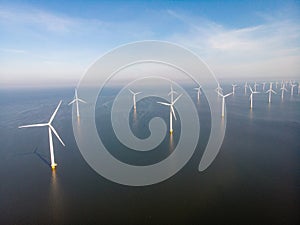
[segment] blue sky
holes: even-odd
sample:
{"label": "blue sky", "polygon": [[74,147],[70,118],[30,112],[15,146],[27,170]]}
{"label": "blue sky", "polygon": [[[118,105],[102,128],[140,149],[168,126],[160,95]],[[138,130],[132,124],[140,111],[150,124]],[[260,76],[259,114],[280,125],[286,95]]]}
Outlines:
{"label": "blue sky", "polygon": [[103,54],[111,49],[128,42],[153,39],[175,42],[190,49],[204,59],[219,78],[249,79],[294,78],[300,77],[300,24],[300,1],[152,1],[4,1],[0,1],[0,85],[39,85],[55,83],[59,80],[63,84],[76,84],[87,68],[92,63]]}

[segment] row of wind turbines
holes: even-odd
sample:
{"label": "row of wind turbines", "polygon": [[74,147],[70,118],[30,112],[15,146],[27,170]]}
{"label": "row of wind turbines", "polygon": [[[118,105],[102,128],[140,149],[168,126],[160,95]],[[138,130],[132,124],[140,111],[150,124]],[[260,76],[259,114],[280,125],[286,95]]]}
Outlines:
{"label": "row of wind turbines", "polygon": [[[62,103],[61,99],[50,119],[47,123],[40,123],[36,124],[26,125],[19,126],[19,128],[44,127],[48,127],[49,143],[51,163],[51,168],[54,170],[58,164],[55,161],[53,143],[53,133],[61,143],[64,146],[66,146],[52,125],[52,123]],[[175,120],[177,120],[176,115],[174,109],[174,104],[181,98],[182,94],[179,95],[173,88],[172,83],[171,86],[170,91],[167,96],[170,96],[170,102],[156,102],[159,104],[170,107],[169,126],[170,124],[169,131],[172,136],[173,130],[173,116]],[[225,99],[230,96],[235,94],[237,84],[232,84],[232,92],[227,94],[223,94],[223,90],[218,82],[217,88],[215,90],[218,96],[222,97],[222,104],[221,117],[225,117]],[[250,93],[249,99],[250,101],[250,109],[254,108],[253,107],[253,95],[259,93],[256,88],[260,85],[255,82],[252,89],[251,85],[246,82],[244,88],[245,95],[247,95],[247,91],[249,87]],[[282,81],[280,87],[282,100],[284,96],[284,92],[288,92],[287,87],[288,83],[290,85],[291,97],[294,93],[294,89],[297,85],[295,82],[290,82],[290,83]],[[79,103],[88,103],[78,97],[77,89],[75,89],[75,94],[74,99],[67,105],[76,104],[76,114],[79,119],[80,116],[79,107]],[[273,82],[270,82],[269,89],[265,92],[266,82],[262,82],[262,92],[268,93],[268,102],[271,103],[272,94],[277,94],[275,90],[273,90]],[[136,112],[136,95],[143,93],[141,92],[135,92],[129,89],[133,99],[133,108]],[[200,100],[200,96],[202,93],[202,85],[198,85],[200,86],[193,89],[197,91],[197,97],[198,103]],[[300,95],[300,84],[298,84],[298,91],[298,95]],[[279,82],[275,82],[276,88],[277,90]],[[174,94],[179,96],[174,100]]]}
{"label": "row of wind turbines", "polygon": [[[222,97],[222,108],[221,117],[225,117],[225,98],[231,95],[234,95],[237,84],[232,84],[232,92],[229,93],[225,95],[223,94],[223,90],[220,85],[219,83],[217,87],[215,90],[218,94],[218,95]],[[251,85],[246,82],[245,81],[244,90],[245,95],[247,95],[247,91],[249,87],[250,93],[249,99],[250,101],[250,109],[254,108],[253,107],[253,95],[261,92],[257,91],[257,87],[261,84],[256,83],[255,81],[252,88]],[[284,92],[288,92],[287,87],[287,85],[290,85],[290,89],[291,95],[292,97],[294,94],[294,89],[297,85],[295,82],[289,81],[291,82],[283,81],[280,83],[281,97],[282,101],[284,98]],[[265,92],[266,84],[268,83],[264,82],[262,84],[262,92],[268,93],[268,103],[271,103],[272,99],[272,94],[277,94],[277,93],[273,88],[273,84],[274,82],[270,82],[269,85],[269,89]],[[197,87],[199,88],[195,88],[197,91],[197,98],[199,102],[199,96],[201,93],[201,86]],[[276,85],[276,89],[278,89],[279,82],[277,80],[275,83]],[[298,91],[298,95],[300,95],[300,84],[298,84]]]}

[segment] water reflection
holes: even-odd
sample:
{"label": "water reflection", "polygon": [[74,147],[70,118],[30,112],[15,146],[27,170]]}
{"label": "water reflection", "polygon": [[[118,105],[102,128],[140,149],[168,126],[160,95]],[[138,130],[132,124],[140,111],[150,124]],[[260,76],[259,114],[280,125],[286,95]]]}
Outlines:
{"label": "water reflection", "polygon": [[60,186],[58,177],[57,176],[57,172],[56,170],[52,170],[51,178],[50,182],[49,199],[49,204],[50,218],[52,222],[52,224],[58,224],[63,222],[64,215],[66,211],[66,210],[63,203],[63,197],[62,190]]}
{"label": "water reflection", "polygon": [[169,139],[169,151],[170,153],[173,152],[174,148],[173,138],[173,134],[170,134]]}
{"label": "water reflection", "polygon": [[250,109],[249,113],[249,117],[252,121],[253,119],[253,111],[254,110]]}

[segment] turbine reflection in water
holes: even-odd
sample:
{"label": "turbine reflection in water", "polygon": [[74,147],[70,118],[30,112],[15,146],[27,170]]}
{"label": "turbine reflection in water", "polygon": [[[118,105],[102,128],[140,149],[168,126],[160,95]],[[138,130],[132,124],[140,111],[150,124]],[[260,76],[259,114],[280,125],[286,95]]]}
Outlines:
{"label": "turbine reflection in water", "polygon": [[51,178],[50,182],[49,199],[49,204],[51,211],[51,215],[50,213],[52,224],[56,224],[63,223],[63,220],[66,209],[65,205],[63,204],[64,200],[63,197],[62,190],[59,184],[59,180],[57,177],[56,170],[52,170]]}

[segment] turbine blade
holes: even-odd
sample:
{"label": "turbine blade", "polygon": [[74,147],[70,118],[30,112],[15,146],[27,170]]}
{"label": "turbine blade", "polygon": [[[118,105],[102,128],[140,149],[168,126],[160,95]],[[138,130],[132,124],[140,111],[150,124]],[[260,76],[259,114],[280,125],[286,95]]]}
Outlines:
{"label": "turbine blade", "polygon": [[78,98],[77,100],[83,103],[87,103],[87,102],[83,100]]}
{"label": "turbine blade", "polygon": [[225,98],[233,94],[233,92],[232,92],[228,94],[224,96],[223,97]]}
{"label": "turbine blade", "polygon": [[51,117],[49,121],[49,123],[50,125],[53,120],[62,102],[62,101],[61,99],[57,107]]}
{"label": "turbine blade", "polygon": [[51,126],[53,125],[49,125],[50,128],[56,136],[63,146],[65,146],[64,142],[62,140],[59,136],[55,129]]}
{"label": "turbine blade", "polygon": [[217,92],[219,96],[223,97],[223,96],[219,91]]}
{"label": "turbine blade", "polygon": [[141,94],[143,92],[138,92],[136,93],[134,94],[136,95]]}
{"label": "turbine blade", "polygon": [[162,102],[156,102],[163,105],[171,106],[170,105],[172,104],[168,103]]}
{"label": "turbine blade", "polygon": [[135,94],[131,89],[127,89],[133,94]]}
{"label": "turbine blade", "polygon": [[170,107],[175,120],[177,120],[173,106],[171,105]]}
{"label": "turbine blade", "polygon": [[271,89],[272,93],[277,94],[273,89],[272,91]]}
{"label": "turbine blade", "polygon": [[17,128],[22,128],[35,127],[40,127],[49,125],[46,123],[41,123],[43,124],[39,124],[25,125],[20,126]]}
{"label": "turbine blade", "polygon": [[178,100],[182,95],[183,94],[180,95],[175,99],[173,103],[171,103],[172,105],[176,103],[177,100],[178,102]]}
{"label": "turbine blade", "polygon": [[250,90],[253,94],[253,91],[250,85],[249,86]]}
{"label": "turbine blade", "polygon": [[73,104],[76,100],[75,98],[74,100],[73,100],[69,103],[67,104],[69,105]]}

